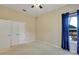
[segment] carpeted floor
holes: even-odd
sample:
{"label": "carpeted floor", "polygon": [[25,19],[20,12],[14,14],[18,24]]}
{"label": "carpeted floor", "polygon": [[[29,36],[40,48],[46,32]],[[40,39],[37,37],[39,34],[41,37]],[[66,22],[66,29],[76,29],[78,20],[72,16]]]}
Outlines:
{"label": "carpeted floor", "polygon": [[0,55],[76,55],[72,53],[71,53],[60,48],[55,47],[48,44],[42,43],[44,42],[31,42],[33,43],[19,45],[15,46],[12,47],[4,52],[0,53]]}

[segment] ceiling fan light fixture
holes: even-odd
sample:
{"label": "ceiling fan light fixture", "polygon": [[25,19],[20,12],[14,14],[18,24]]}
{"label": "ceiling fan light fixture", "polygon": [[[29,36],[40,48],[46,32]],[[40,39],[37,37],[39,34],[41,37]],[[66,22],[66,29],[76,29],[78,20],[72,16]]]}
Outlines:
{"label": "ceiling fan light fixture", "polygon": [[34,4],[35,7],[39,7],[41,5],[39,4]]}
{"label": "ceiling fan light fixture", "polygon": [[40,9],[43,8],[41,4],[34,4],[30,7],[33,8],[34,8],[37,7],[35,8],[39,7]]}

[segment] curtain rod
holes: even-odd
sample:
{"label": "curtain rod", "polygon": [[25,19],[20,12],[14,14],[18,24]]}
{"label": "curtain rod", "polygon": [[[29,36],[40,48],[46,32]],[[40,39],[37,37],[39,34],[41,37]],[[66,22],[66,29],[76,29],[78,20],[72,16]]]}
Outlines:
{"label": "curtain rod", "polygon": [[68,13],[71,14],[76,14],[78,12],[74,12],[72,13]]}

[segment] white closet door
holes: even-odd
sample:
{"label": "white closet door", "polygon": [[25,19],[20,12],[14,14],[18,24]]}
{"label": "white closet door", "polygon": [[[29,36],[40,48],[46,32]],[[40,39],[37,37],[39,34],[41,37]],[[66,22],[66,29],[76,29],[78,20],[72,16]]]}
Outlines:
{"label": "white closet door", "polygon": [[6,48],[10,47],[10,26],[9,22],[7,22],[4,20],[0,20],[0,48]]}
{"label": "white closet door", "polygon": [[11,39],[12,37],[11,41],[11,45],[13,45],[22,44],[26,42],[25,39],[26,39],[26,35],[24,34],[26,34],[25,30],[26,32],[25,27],[25,23],[20,22],[16,22],[12,21],[11,24],[11,37],[12,35]]}
{"label": "white closet door", "polygon": [[19,44],[27,43],[26,42],[26,28],[25,23],[19,23],[19,24],[18,27],[19,25],[18,31],[19,29]]}
{"label": "white closet door", "polygon": [[19,34],[18,27],[18,23],[17,22],[13,22],[11,23],[12,25],[11,29],[12,27],[12,36],[11,45],[15,45],[19,44],[19,36],[18,32]]}

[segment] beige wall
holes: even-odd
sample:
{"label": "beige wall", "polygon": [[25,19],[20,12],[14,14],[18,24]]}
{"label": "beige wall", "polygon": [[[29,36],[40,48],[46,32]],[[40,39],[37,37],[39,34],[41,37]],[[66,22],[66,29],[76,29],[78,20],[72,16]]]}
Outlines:
{"label": "beige wall", "polygon": [[59,9],[49,12],[38,17],[37,22],[37,39],[44,42],[49,42],[53,45],[55,45],[59,47],[61,46],[61,42],[62,28],[61,30],[62,23],[61,14],[64,13],[68,12],[72,12],[76,11],[79,7],[76,5],[69,5],[65,6]]}
{"label": "beige wall", "polygon": [[1,5],[0,6],[0,19],[9,20],[15,21],[24,22],[26,23],[26,30],[28,38],[28,40],[32,41],[35,40],[35,17],[32,16],[27,14],[20,13],[11,9],[4,7]]}

